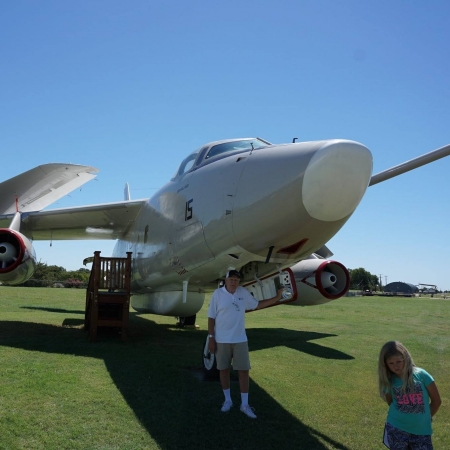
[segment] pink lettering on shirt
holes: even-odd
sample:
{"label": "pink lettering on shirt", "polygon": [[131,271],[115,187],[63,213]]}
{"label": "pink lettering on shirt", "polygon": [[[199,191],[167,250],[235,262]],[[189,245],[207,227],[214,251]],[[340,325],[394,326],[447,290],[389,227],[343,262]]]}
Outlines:
{"label": "pink lettering on shirt", "polygon": [[423,397],[422,393],[409,393],[411,394],[406,394],[397,396],[397,401],[399,405],[406,405],[413,404],[411,405],[418,404],[423,404]]}

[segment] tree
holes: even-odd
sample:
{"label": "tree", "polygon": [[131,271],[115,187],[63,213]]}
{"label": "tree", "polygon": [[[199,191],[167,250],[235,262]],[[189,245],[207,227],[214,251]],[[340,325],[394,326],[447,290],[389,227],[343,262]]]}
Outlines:
{"label": "tree", "polygon": [[60,266],[52,265],[51,266],[47,266],[47,279],[53,281],[53,282],[60,281],[67,279],[68,275],[67,272],[64,267]]}
{"label": "tree", "polygon": [[91,271],[88,269],[84,268],[80,268],[79,270],[67,272],[70,276],[72,278],[77,279],[85,283],[89,281]]}
{"label": "tree", "polygon": [[53,286],[55,282],[60,282],[64,284],[68,287],[82,287],[88,284],[90,275],[90,270],[85,268],[81,268],[76,271],[66,271],[65,267],[53,265],[49,266],[45,263],[39,261],[36,265],[35,271],[31,279],[24,283],[24,286],[32,287],[46,287]]}
{"label": "tree", "polygon": [[37,280],[41,280],[46,279],[47,265],[48,264],[42,263],[40,260],[36,265],[36,267],[33,275],[33,279]]}
{"label": "tree", "polygon": [[24,286],[46,287],[51,286],[54,282],[63,280],[67,278],[67,274],[66,270],[62,267],[53,265],[49,266],[45,263],[39,261],[36,265],[35,271],[31,279],[24,283]]}
{"label": "tree", "polygon": [[350,277],[350,289],[361,290],[376,290],[379,286],[379,281],[377,276],[370,273],[363,268],[359,268],[355,269],[349,269]]}

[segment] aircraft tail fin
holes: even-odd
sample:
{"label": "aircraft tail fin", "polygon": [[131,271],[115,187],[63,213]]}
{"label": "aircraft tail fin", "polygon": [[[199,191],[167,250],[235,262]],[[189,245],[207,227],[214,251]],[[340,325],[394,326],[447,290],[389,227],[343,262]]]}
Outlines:
{"label": "aircraft tail fin", "polygon": [[131,200],[129,184],[127,183],[125,184],[124,193],[124,200],[127,201]]}

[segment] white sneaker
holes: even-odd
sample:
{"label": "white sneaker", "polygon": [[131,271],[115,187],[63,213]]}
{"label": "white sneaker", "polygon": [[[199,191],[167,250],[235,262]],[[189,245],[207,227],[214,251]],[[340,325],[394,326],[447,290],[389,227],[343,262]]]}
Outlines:
{"label": "white sneaker", "polygon": [[256,419],[257,417],[254,413],[252,408],[248,405],[241,405],[240,410],[242,412],[248,416],[249,418]]}
{"label": "white sneaker", "polygon": [[226,400],[223,404],[221,410],[223,412],[228,412],[231,408],[233,405],[232,401],[228,400]]}

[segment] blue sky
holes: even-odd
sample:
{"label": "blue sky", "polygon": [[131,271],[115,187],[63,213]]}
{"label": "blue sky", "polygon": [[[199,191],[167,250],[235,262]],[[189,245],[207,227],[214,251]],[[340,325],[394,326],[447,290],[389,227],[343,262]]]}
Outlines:
{"label": "blue sky", "polygon": [[[0,141],[2,181],[43,163],[66,162],[91,165],[101,170],[97,178],[52,206],[63,207],[122,200],[125,181],[130,183],[132,198],[149,197],[172,176],[183,157],[208,141],[226,138],[260,136],[274,143],[290,142],[294,136],[306,141],[341,137],[361,142],[373,152],[375,173],[450,143],[450,29],[448,25],[450,3],[443,1],[292,1],[288,0],[239,2],[111,0],[17,1],[0,3],[1,68],[0,73]],[[336,259],[350,268],[362,267],[386,281],[435,284],[441,289],[449,289],[450,157],[369,188],[360,206],[345,226],[328,244]],[[100,249],[105,257],[112,252],[113,242],[35,242],[39,260],[73,270],[81,267],[83,258]]]}

